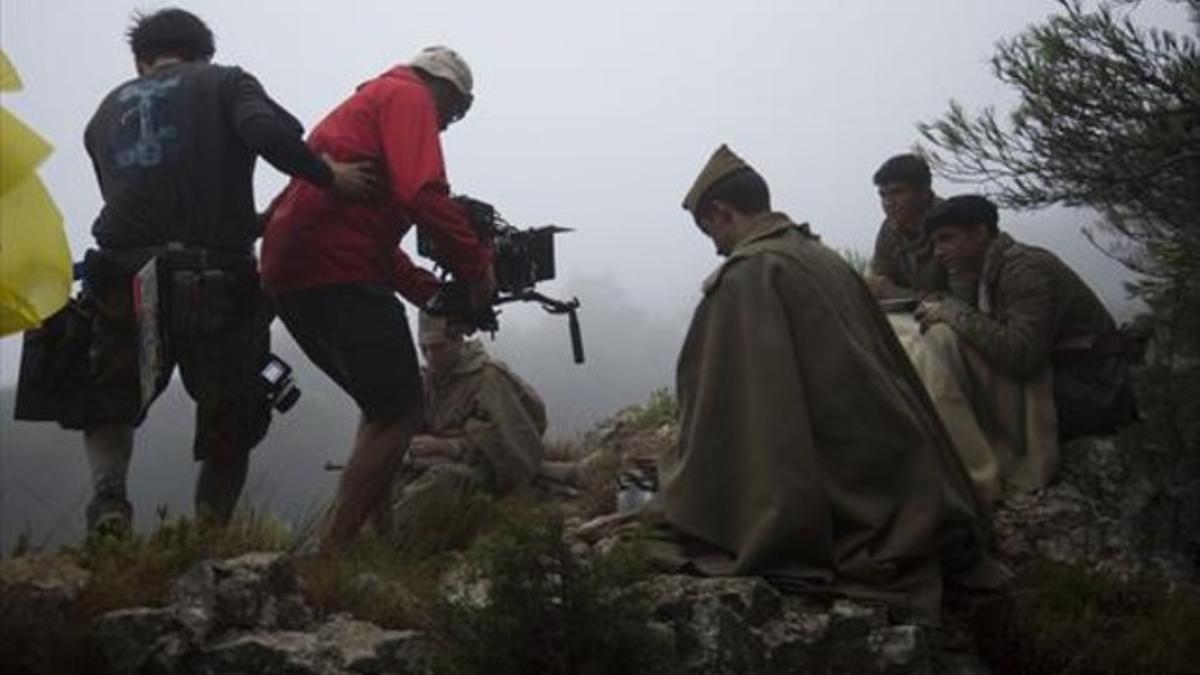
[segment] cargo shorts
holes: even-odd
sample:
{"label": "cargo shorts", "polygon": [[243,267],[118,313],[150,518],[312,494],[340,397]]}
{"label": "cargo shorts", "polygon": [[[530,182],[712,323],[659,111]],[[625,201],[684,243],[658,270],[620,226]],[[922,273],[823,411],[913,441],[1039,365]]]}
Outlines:
{"label": "cargo shorts", "polygon": [[[210,459],[226,453],[246,453],[265,437],[271,416],[267,385],[259,373],[269,356],[271,309],[260,289],[258,273],[251,257],[244,264],[211,268],[190,268],[166,262],[160,277],[161,332],[164,343],[162,367],[150,401],[157,398],[166,387],[177,365],[186,391],[196,404],[193,453],[196,460]],[[86,407],[83,428],[118,423],[138,425],[144,420],[139,365],[139,329],[134,310],[133,281],[142,260],[119,259],[101,251],[90,251],[85,262],[84,294],[91,306],[93,339],[90,354],[92,391]]]}

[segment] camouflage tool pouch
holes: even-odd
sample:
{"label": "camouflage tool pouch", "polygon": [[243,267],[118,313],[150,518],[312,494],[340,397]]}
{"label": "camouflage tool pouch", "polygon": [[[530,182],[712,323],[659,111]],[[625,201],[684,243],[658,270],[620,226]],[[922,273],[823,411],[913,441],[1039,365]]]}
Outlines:
{"label": "camouflage tool pouch", "polygon": [[172,331],[182,334],[212,334],[220,331],[236,310],[235,293],[237,289],[237,279],[235,274],[227,270],[211,269],[179,269],[170,271],[170,284],[168,316]]}

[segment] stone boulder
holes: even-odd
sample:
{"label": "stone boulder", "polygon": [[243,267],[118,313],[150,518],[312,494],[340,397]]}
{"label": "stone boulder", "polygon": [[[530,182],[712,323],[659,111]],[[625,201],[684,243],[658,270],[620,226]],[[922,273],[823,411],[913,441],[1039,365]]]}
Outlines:
{"label": "stone boulder", "polygon": [[1002,557],[1018,569],[1040,558],[1079,565],[1125,578],[1145,575],[1185,584],[1196,579],[1196,564],[1179,546],[1178,537],[1162,535],[1161,530],[1169,525],[1169,500],[1161,480],[1123,446],[1108,438],[1083,438],[1063,445],[1059,474],[1049,486],[1035,492],[1013,496],[997,507],[994,518],[997,546]]}
{"label": "stone boulder", "polygon": [[69,668],[63,661],[70,658],[68,650],[56,649],[50,645],[65,644],[76,628],[72,622],[73,609],[90,578],[90,573],[63,556],[32,555],[0,560],[0,671],[12,673],[32,673],[59,666]]}
{"label": "stone boulder", "polygon": [[118,674],[153,673],[194,673],[198,675],[291,675],[337,673],[420,675],[430,672],[430,647],[422,634],[414,631],[392,631],[339,614],[319,621],[300,593],[291,559],[280,553],[252,553],[228,560],[199,562],[176,582],[168,604],[161,608],[132,608],[107,613],[97,618],[93,626],[103,672]]}
{"label": "stone boulder", "polygon": [[427,646],[419,633],[412,631],[388,631],[366,622],[356,621],[339,614],[310,632],[292,631],[250,632],[234,636],[206,647],[190,659],[188,671],[200,675],[321,675],[329,673],[424,675],[431,672]]}
{"label": "stone boulder", "polygon": [[890,623],[886,608],[845,600],[823,601],[812,598],[782,594],[760,578],[701,578],[672,575],[656,577],[645,585],[653,600],[655,619],[670,632],[680,672],[685,675],[778,675],[797,673],[924,675],[934,673],[927,631],[919,626]]}

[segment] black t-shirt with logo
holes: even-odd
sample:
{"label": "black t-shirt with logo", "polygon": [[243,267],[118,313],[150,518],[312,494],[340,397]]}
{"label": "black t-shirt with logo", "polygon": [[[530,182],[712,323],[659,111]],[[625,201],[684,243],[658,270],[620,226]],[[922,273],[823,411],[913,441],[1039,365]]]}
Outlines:
{"label": "black t-shirt with logo", "polygon": [[199,62],[174,64],[120,85],[104,99],[85,130],[85,145],[93,163],[105,203],[92,228],[99,246],[116,249],[162,245],[172,242],[236,252],[248,251],[260,232],[254,201],[252,177],[256,155],[262,155],[281,170],[326,187],[332,183],[332,172],[302,143],[303,125],[270,98],[254,77],[238,68]]}

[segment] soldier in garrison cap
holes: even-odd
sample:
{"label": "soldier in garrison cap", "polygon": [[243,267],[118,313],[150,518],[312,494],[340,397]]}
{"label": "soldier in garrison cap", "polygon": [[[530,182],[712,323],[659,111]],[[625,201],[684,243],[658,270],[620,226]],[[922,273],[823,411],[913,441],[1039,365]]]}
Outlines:
{"label": "soldier in garrison cap", "polygon": [[870,291],[851,267],[814,236],[808,227],[772,210],[765,179],[723,144],[712,156],[683,201],[694,222],[725,260],[707,280],[678,360],[677,383],[681,430],[678,445],[660,458],[660,497],[643,515],[653,523],[649,552],[660,565],[710,575],[763,575],[786,589],[840,594],[885,602],[912,620],[932,624],[940,617],[944,573],[961,582],[995,587],[1008,576],[986,553],[987,529],[968,480],[921,385]]}
{"label": "soldier in garrison cap", "polygon": [[501,362],[491,358],[478,340],[465,340],[460,332],[444,319],[421,311],[417,339],[426,365],[423,374],[424,410],[422,431],[412,439],[406,462],[395,485],[388,529],[402,539],[429,521],[426,514],[450,511],[469,493],[480,491],[501,496],[527,487],[541,467],[544,450],[542,436],[548,424],[544,404],[533,388]]}

